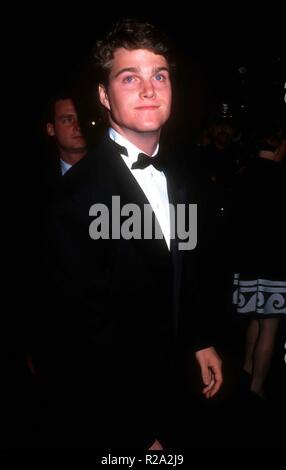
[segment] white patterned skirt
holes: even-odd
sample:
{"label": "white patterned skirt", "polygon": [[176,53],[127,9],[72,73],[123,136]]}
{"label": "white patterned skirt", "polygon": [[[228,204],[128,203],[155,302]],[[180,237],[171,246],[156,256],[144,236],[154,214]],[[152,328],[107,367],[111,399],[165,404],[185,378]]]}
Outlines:
{"label": "white patterned skirt", "polygon": [[235,274],[233,284],[233,303],[238,314],[242,314],[246,316],[253,316],[263,318],[286,316],[286,281],[270,279],[247,279],[239,274]]}

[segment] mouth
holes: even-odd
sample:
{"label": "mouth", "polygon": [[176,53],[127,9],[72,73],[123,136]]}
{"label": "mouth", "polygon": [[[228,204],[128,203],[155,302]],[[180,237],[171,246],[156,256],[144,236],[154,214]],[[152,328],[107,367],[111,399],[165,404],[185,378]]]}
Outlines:
{"label": "mouth", "polygon": [[159,106],[155,106],[153,105],[151,106],[142,106],[134,108],[137,110],[155,110],[159,108]]}

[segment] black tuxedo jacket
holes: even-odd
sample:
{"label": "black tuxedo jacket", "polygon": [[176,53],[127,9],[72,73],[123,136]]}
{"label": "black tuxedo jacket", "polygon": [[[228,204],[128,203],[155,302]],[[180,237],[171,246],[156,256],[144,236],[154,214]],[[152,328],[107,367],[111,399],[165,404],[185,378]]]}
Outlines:
{"label": "black tuxedo jacket", "polygon": [[[202,236],[202,247],[189,252],[179,251],[178,240],[172,240],[170,252],[164,239],[92,239],[89,233],[90,225],[95,217],[89,215],[91,206],[98,202],[108,208],[111,220],[113,196],[120,196],[121,207],[132,202],[142,209],[149,201],[120,156],[117,144],[106,137],[94,152],[81,161],[62,178],[60,187],[46,218],[44,232],[45,285],[43,292],[45,307],[39,328],[39,343],[36,348],[36,360],[39,373],[51,387],[49,392],[58,402],[66,427],[73,430],[71,434],[83,444],[92,446],[110,444],[146,448],[156,436],[157,403],[162,403],[168,389],[169,369],[176,341],[196,349],[212,345],[205,319],[206,311],[205,290],[206,266],[209,261]],[[191,183],[191,197],[180,178],[172,177],[170,170],[166,170],[169,198],[172,204],[198,203],[199,193],[197,182]],[[200,217],[199,227],[204,227],[204,217]],[[71,416],[76,426],[71,425]]]}

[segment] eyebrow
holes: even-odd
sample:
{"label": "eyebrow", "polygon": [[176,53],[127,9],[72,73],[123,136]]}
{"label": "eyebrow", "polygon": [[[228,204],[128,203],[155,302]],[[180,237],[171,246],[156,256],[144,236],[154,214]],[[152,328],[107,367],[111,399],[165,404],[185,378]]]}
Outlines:
{"label": "eyebrow", "polygon": [[73,117],[76,115],[73,113],[63,113],[65,114],[61,114],[57,117],[61,119],[62,118]]}
{"label": "eyebrow", "polygon": [[[116,78],[120,75],[126,72],[136,73],[140,73],[140,69],[136,67],[127,67],[120,70],[116,73],[114,77]],[[154,71],[154,73],[158,73],[162,71],[165,71],[169,72],[169,68],[164,66],[160,67],[156,67]]]}

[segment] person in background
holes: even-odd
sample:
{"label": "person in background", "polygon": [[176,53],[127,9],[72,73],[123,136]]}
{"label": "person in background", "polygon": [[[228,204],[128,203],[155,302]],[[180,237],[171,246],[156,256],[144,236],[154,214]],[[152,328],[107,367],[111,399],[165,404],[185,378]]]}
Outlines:
{"label": "person in background", "polygon": [[234,205],[233,209],[234,225],[234,248],[236,269],[234,279],[233,303],[238,316],[242,318],[248,318],[249,322],[246,334],[246,342],[243,369],[248,379],[249,390],[257,397],[264,398],[266,381],[270,369],[278,326],[281,318],[286,318],[286,301],[285,240],[286,236],[283,221],[285,210],[285,189],[286,185],[285,168],[282,164],[286,151],[286,141],[285,128],[280,125],[275,125],[271,122],[263,125],[258,137],[257,156],[249,160],[242,172],[238,177],[234,192]]}
{"label": "person in background", "polygon": [[58,160],[57,159],[59,173],[63,175],[75,164],[85,156],[87,152],[87,143],[81,129],[77,112],[74,101],[70,96],[64,94],[54,97],[49,103],[47,120],[46,125],[46,129],[47,135],[53,138],[56,147]]}

